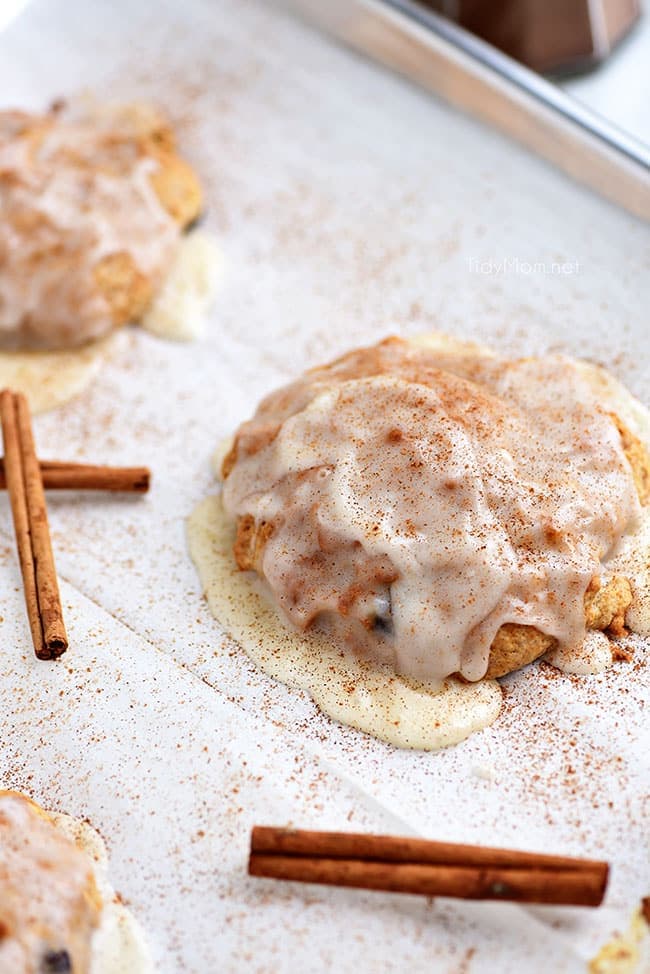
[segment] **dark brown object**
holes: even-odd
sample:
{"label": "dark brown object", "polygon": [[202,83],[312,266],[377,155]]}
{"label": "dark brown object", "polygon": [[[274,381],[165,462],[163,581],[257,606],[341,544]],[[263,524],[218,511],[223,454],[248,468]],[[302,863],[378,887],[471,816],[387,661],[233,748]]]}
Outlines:
{"label": "dark brown object", "polygon": [[36,456],[28,404],[24,396],[5,389],[0,395],[0,417],[4,442],[6,479],[10,498],[23,581],[26,605],[36,656],[41,659],[53,659],[64,653],[68,645],[50,539],[48,518],[40,467]]}
{"label": "dark brown object", "polygon": [[576,70],[604,60],[641,15],[639,0],[573,0],[568,3],[564,0],[457,0],[452,4],[443,0],[424,0],[425,4],[452,18],[465,28],[517,60],[540,72]]}
{"label": "dark brown object", "polygon": [[[147,467],[117,467],[72,463],[57,461],[40,461],[40,467],[44,489],[95,490],[100,491],[146,493],[150,489],[151,473]],[[0,458],[0,490],[7,486],[4,459]]]}
{"label": "dark brown object", "polygon": [[603,899],[610,870],[606,862],[395,837],[342,833],[317,832],[258,826],[252,830],[249,875],[306,882],[434,896],[568,905],[599,906]]}

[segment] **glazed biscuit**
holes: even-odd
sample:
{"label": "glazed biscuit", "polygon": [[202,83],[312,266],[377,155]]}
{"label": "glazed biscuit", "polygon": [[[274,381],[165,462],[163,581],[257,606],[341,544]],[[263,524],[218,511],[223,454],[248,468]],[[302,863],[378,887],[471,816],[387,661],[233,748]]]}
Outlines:
{"label": "glazed biscuit", "polygon": [[176,152],[174,134],[164,118],[145,106],[91,106],[58,106],[44,115],[10,111],[0,114],[0,346],[10,350],[68,348],[96,340],[123,323],[140,321],[172,266],[180,234],[201,212],[203,194],[194,171]]}
{"label": "glazed biscuit", "polygon": [[0,926],[4,934],[0,940],[0,969],[18,974],[67,970],[82,974],[90,971],[92,935],[99,924],[102,901],[96,885],[91,862],[83,852],[57,829],[46,812],[28,798],[16,792],[0,791]]}
{"label": "glazed biscuit", "polygon": [[[459,676],[471,682],[503,676],[546,654],[589,652],[589,633],[602,633],[614,640],[624,635],[638,580],[629,566],[609,568],[603,556],[636,532],[650,497],[650,459],[646,447],[616,412],[617,400],[594,392],[584,380],[584,365],[560,356],[509,360],[475,348],[417,345],[389,338],[370,348],[355,350],[265,397],[253,418],[240,426],[221,465],[226,510],[232,512],[235,532],[234,559],[240,570],[257,572],[278,599],[283,613],[300,631],[320,619],[328,627],[334,618],[343,640],[360,656],[394,661],[397,673],[419,679]],[[457,669],[445,668],[455,656]]]}

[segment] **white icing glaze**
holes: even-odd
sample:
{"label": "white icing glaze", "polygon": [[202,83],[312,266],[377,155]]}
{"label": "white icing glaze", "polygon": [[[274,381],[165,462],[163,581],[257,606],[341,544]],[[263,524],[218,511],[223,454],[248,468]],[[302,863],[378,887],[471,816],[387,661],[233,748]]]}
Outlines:
{"label": "white icing glaze", "polygon": [[58,407],[83,392],[90,384],[98,373],[102,364],[111,356],[122,334],[115,332],[102,339],[75,349],[42,352],[12,352],[0,351],[0,388],[10,388],[24,393],[28,398],[32,412],[37,413]]}
{"label": "white icing glaze", "polygon": [[546,657],[547,661],[564,672],[579,675],[593,675],[604,671],[612,664],[612,656],[610,640],[604,633],[596,631],[589,631],[580,643],[558,648],[549,652]]}
{"label": "white icing glaze", "polygon": [[127,251],[141,272],[157,284],[172,259],[180,230],[159,201],[149,178],[159,164],[140,149],[137,139],[139,112],[132,107],[31,116],[20,112],[0,112],[0,336],[5,344],[18,349],[30,344],[56,348],[83,343],[101,336],[112,328],[111,309],[95,283],[94,271],[99,261],[108,255]]}
{"label": "white icing glaze", "polygon": [[448,680],[443,688],[399,677],[387,667],[360,660],[340,650],[326,633],[315,631],[299,634],[280,620],[270,602],[255,587],[253,574],[239,571],[232,556],[233,527],[224,514],[220,496],[207,498],[197,507],[188,522],[188,536],[190,551],[199,573],[211,610],[227,631],[268,675],[291,686],[307,690],[321,710],[335,719],[399,747],[435,749],[457,743],[495,720],[501,707],[501,690],[495,681],[485,681],[471,685]]}
{"label": "white icing glaze", "polygon": [[96,882],[102,898],[102,908],[99,925],[92,937],[90,974],[153,974],[154,968],[149,949],[142,929],[133,915],[117,898],[108,878],[108,857],[105,845],[100,835],[87,823],[67,815],[50,813],[51,818],[58,829],[69,838],[91,858]]}
{"label": "white icing glaze", "polygon": [[174,340],[187,341],[200,337],[204,333],[206,316],[216,292],[221,263],[220,251],[212,235],[200,230],[195,230],[179,240],[175,258],[167,276],[141,323],[146,330],[161,337]]}
{"label": "white icing glaze", "polygon": [[[601,574],[601,563],[639,519],[640,506],[617,429],[579,367],[562,356],[511,361],[456,344],[447,350],[442,339],[430,347],[392,340],[373,349],[354,352],[266,398],[252,421],[240,427],[238,459],[224,486],[224,507],[231,520],[246,514],[274,526],[263,550],[260,570],[287,619],[300,628],[328,618],[354,649],[416,680],[441,681],[456,671],[472,681],[484,676],[491,643],[503,623],[531,625],[559,640],[558,661],[576,653],[585,637],[584,594],[592,576]],[[592,644],[577,666],[603,666],[602,648]],[[367,631],[373,615],[388,615],[393,632]]]}

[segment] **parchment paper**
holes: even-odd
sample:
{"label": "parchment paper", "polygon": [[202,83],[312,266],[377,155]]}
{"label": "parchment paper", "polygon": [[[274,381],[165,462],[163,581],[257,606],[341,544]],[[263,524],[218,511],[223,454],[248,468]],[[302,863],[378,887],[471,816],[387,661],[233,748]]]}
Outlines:
{"label": "parchment paper", "polygon": [[[504,712],[492,727],[451,750],[430,754],[398,751],[324,718],[307,698],[274,683],[252,665],[210,617],[186,549],[184,521],[196,502],[216,487],[209,464],[213,450],[270,388],[356,344],[436,328],[517,354],[559,349],[604,363],[647,403],[650,231],[494,134],[317,35],[270,4],[190,1],[140,5],[37,0],[0,39],[0,91],[6,104],[41,106],[55,96],[87,88],[99,97],[152,98],[172,114],[183,146],[206,184],[207,225],[219,236],[224,256],[223,281],[204,341],[175,345],[134,330],[123,333],[118,353],[90,390],[74,403],[36,421],[37,442],[43,458],[151,464],[154,490],[146,499],[49,495],[49,509],[72,647],[58,665],[37,664],[32,657],[6,498],[0,500],[2,675],[0,679],[1,784],[24,788],[49,807],[90,818],[109,844],[114,882],[147,928],[161,972],[245,971],[578,971],[650,891],[648,704],[650,685],[646,648],[639,643],[634,660],[598,676],[574,679],[537,666],[506,679]],[[423,900],[249,880],[244,874],[248,833],[253,822],[414,833],[436,838],[603,857],[613,864],[606,906],[595,912]],[[577,261],[574,273],[554,273],[552,265]]]}

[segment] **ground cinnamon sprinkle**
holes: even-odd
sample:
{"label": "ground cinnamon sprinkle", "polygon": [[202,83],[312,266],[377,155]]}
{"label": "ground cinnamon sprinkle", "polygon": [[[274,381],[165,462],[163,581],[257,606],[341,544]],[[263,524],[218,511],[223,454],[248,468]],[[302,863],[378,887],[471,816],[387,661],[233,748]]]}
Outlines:
{"label": "ground cinnamon sprinkle", "polygon": [[634,648],[629,645],[625,646],[613,642],[611,647],[612,655],[612,660],[615,662],[630,662],[634,656]]}

